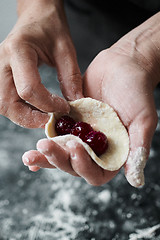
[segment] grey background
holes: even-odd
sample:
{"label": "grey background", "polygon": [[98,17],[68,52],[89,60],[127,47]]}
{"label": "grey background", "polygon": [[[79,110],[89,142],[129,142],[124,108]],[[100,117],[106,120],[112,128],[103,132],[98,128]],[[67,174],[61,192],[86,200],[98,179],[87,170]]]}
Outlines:
{"label": "grey background", "polygon": [[0,0],[0,42],[2,42],[8,34],[12,28],[15,23],[17,18],[16,11],[16,0]]}

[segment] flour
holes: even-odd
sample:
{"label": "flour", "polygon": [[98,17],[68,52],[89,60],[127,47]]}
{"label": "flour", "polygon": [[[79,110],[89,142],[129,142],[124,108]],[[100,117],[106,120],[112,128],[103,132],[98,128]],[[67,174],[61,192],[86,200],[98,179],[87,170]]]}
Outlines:
{"label": "flour", "polygon": [[105,190],[103,190],[103,191],[99,193],[97,197],[100,202],[106,205],[107,204],[109,204],[111,200],[111,192],[107,189]]}
{"label": "flour", "polygon": [[153,238],[155,235],[156,230],[160,228],[160,224],[158,224],[152,227],[141,230],[136,230],[137,233],[133,233],[129,235],[129,240],[136,240],[140,239],[141,240],[142,238],[145,239],[145,238],[148,239],[153,239]]}
{"label": "flour", "polygon": [[147,152],[145,148],[144,147],[140,147],[136,149],[137,150],[133,152],[132,150],[130,153],[128,159],[126,163],[126,169],[127,169],[126,173],[126,177],[128,181],[131,185],[135,187],[139,187],[144,185],[144,171],[143,171],[145,167],[147,158]]}

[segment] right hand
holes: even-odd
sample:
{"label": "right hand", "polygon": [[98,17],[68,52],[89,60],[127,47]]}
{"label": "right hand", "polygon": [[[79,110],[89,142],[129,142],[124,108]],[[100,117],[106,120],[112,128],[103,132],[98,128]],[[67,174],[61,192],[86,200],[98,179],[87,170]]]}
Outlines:
{"label": "right hand", "polygon": [[73,100],[82,97],[82,84],[80,71],[77,62],[75,50],[71,39],[63,7],[62,1],[40,0],[41,1],[31,0],[25,0],[19,4],[19,18],[14,28],[8,36],[0,45],[0,114],[5,116],[18,125],[29,128],[36,128],[43,127],[48,120],[48,112],[69,112],[69,106],[67,101],[57,96],[50,93],[41,82],[40,76],[38,70],[38,63],[45,63],[53,67],[56,67],[63,95],[68,100]]}

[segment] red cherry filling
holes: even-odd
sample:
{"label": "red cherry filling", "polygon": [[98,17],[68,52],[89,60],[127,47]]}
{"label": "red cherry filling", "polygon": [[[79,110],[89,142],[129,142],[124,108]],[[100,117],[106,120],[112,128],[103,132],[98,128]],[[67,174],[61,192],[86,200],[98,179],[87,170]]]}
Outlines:
{"label": "red cherry filling", "polygon": [[90,124],[83,122],[79,122],[75,123],[75,124],[71,130],[71,134],[72,134],[79,137],[80,138],[84,141],[85,140],[85,136],[90,132],[94,130],[93,129]]}
{"label": "red cherry filling", "polygon": [[85,142],[90,146],[97,156],[100,156],[101,155],[107,150],[108,146],[108,142],[107,138],[102,132],[92,131],[87,134],[85,138]]}
{"label": "red cherry filling", "polygon": [[55,129],[58,135],[63,135],[70,134],[72,128],[75,124],[76,122],[70,117],[66,115],[63,116],[59,119],[57,120],[55,125]]}
{"label": "red cherry filling", "polygon": [[98,131],[94,131],[90,124],[89,124],[85,122],[77,122],[73,119],[70,117],[66,115],[64,115],[56,121],[55,128],[56,131],[58,135],[61,135],[72,134],[79,137],[80,138],[86,143],[90,146],[97,156],[99,156],[101,155],[107,150],[108,146],[108,142],[107,138],[102,132]]}

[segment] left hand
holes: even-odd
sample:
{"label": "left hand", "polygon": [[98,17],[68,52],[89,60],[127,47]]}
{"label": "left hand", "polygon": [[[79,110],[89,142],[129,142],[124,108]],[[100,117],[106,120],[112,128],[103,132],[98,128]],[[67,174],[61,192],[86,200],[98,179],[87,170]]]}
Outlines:
{"label": "left hand", "polygon": [[[72,100],[82,97],[82,80],[81,75],[77,61],[76,53],[70,34],[67,21],[65,14],[62,0],[17,0],[18,6],[19,17],[14,27],[5,40],[0,45],[0,114],[8,118],[13,122],[21,126],[29,128],[43,128],[49,118],[47,112],[58,112],[65,113],[69,112],[69,103],[65,100]],[[49,92],[47,88],[42,84],[40,75],[38,69],[38,65],[43,63],[56,68],[58,77],[63,95],[66,99],[61,98],[58,96]]]}

